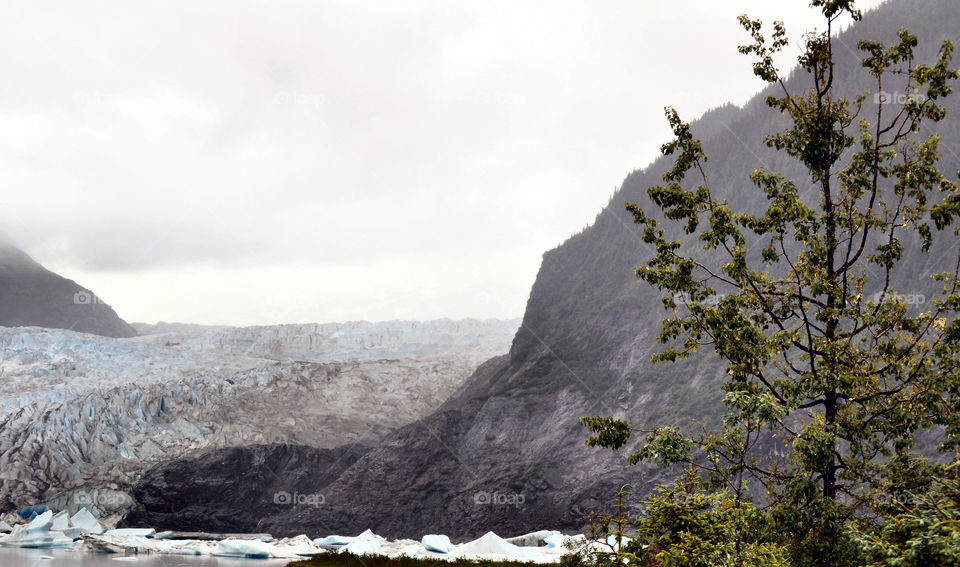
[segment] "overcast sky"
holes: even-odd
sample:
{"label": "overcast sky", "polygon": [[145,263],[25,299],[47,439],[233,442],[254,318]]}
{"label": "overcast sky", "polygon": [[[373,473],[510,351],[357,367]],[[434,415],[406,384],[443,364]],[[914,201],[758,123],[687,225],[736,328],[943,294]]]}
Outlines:
{"label": "overcast sky", "polygon": [[0,228],[45,266],[92,289],[129,321],[174,321],[235,325],[330,321],[521,316],[543,254],[592,221],[629,171],[649,164],[668,135],[661,108],[673,104],[689,119],[727,101],[743,103],[762,86],[735,47],[746,39],[735,18],[739,14],[786,21],[793,37],[820,23],[806,0],[543,1],[456,1],[126,2],[3,2],[0,41]]}

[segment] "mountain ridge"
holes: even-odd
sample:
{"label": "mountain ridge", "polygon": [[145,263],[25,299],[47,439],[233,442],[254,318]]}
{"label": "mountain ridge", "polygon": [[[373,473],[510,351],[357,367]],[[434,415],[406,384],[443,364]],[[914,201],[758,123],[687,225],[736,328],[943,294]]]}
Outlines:
{"label": "mountain ridge", "polygon": [[136,331],[118,316],[112,307],[103,302],[90,290],[45,268],[26,253],[12,244],[0,241],[0,326],[11,327],[28,327],[32,326],[70,330],[115,338],[136,337]]}

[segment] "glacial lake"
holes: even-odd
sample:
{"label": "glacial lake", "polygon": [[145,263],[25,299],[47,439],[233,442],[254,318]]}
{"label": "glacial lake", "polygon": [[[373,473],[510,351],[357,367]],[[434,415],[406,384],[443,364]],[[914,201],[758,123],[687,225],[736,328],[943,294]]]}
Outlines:
{"label": "glacial lake", "polygon": [[[0,548],[0,567],[120,567],[124,566],[139,567],[282,567],[292,560],[285,559],[250,559],[203,556],[152,555],[128,556],[72,551],[61,549],[32,549]],[[53,559],[43,559],[50,556]]]}

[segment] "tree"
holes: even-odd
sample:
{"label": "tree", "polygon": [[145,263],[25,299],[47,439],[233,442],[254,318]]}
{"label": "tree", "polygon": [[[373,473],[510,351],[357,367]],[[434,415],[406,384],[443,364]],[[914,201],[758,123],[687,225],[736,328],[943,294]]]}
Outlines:
{"label": "tree", "polygon": [[[958,279],[960,256],[944,258],[935,277],[942,290],[920,306],[909,300],[914,294],[897,287],[898,269],[906,251],[928,255],[936,238],[956,238],[950,229],[960,213],[958,185],[939,170],[939,136],[921,136],[921,127],[941,121],[946,114],[943,104],[960,72],[950,68],[953,46],[945,40],[934,63],[927,65],[914,62],[917,37],[902,29],[894,46],[861,39],[862,65],[877,87],[850,100],[838,95],[832,31],[840,17],[861,18],[852,0],[812,0],[824,17],[826,30],[805,35],[799,67],[810,83],[807,92],[794,92],[773,61],[788,43],[784,25],[777,21],[768,40],[761,22],[741,15],[740,22],[753,40],[739,52],[755,57],[753,73],[775,89],[766,104],[789,119],[790,128],[765,137],[765,144],[800,161],[810,179],[793,179],[759,168],[749,178],[763,205],[756,212],[736,211],[709,184],[704,147],[674,109],[665,110],[675,138],[661,149],[676,161],[661,185],[647,190],[653,206],[626,205],[656,254],[635,271],[639,278],[663,291],[666,311],[658,339],[665,347],[652,360],[677,361],[707,347],[725,362],[724,401],[729,409],[720,428],[695,435],[667,425],[650,431],[630,462],[685,463],[705,472],[713,485],[743,493],[747,477],[763,487],[770,517],[798,565],[843,565],[857,552],[851,539],[842,537],[846,523],[869,508],[868,504],[899,463],[911,460],[917,433],[942,424],[953,441],[960,432],[953,419],[960,380],[957,365],[960,334]],[[619,449],[628,443],[632,430],[627,421],[595,416],[581,420],[593,433],[587,444]],[[882,93],[894,89],[908,95],[885,100]],[[785,444],[790,457],[778,457],[777,443]]]}
{"label": "tree", "polygon": [[913,463],[916,467],[936,469],[931,471],[914,471],[916,478],[924,479],[923,486],[911,491],[895,493],[894,497],[878,499],[876,505],[885,509],[885,521],[879,525],[857,525],[851,531],[851,535],[864,551],[864,564],[873,567],[922,567],[930,565],[960,565],[960,467],[960,460],[956,460],[949,466],[930,465],[926,463]]}

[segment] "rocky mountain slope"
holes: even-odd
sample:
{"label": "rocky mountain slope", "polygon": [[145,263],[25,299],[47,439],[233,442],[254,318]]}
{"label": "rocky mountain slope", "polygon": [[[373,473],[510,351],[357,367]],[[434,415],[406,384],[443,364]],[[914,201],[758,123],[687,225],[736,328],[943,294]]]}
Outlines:
{"label": "rocky mountain slope", "polygon": [[[57,498],[72,490],[89,491],[97,487],[124,490],[146,467],[199,450],[253,444],[303,444],[323,450],[350,444],[368,444],[434,410],[457,389],[483,360],[506,351],[517,328],[518,321],[445,321],[360,323],[239,328],[182,327],[178,330],[128,339],[113,339],[65,331],[34,328],[0,328],[0,511]],[[129,499],[100,503],[102,510],[126,504]]]}
{"label": "rocky mountain slope", "polygon": [[[626,466],[623,456],[583,446],[586,433],[577,423],[578,416],[604,414],[629,417],[637,426],[708,419],[719,414],[719,393],[713,387],[723,369],[708,354],[682,363],[654,365],[648,362],[663,313],[658,293],[635,279],[632,270],[650,256],[622,205],[629,201],[647,203],[646,188],[658,183],[671,162],[661,158],[644,170],[631,173],[592,226],[545,255],[520,328],[508,355],[487,361],[440,410],[391,434],[332,479],[326,474],[303,479],[299,467],[285,468],[277,462],[262,460],[279,482],[325,498],[323,506],[263,507],[262,498],[247,507],[236,491],[216,491],[203,515],[183,505],[204,486],[214,458],[161,464],[146,475],[136,492],[144,504],[127,522],[213,529],[264,529],[275,533],[356,532],[368,528],[392,537],[433,532],[469,537],[491,529],[515,533],[546,527],[579,528],[601,507],[606,507],[620,482],[630,480],[639,495],[675,471]],[[811,199],[813,187],[794,161],[763,146],[762,137],[783,127],[782,117],[765,106],[763,93],[740,109],[728,106],[707,114],[694,125],[694,133],[703,138],[713,191],[727,197],[734,207],[754,208],[758,191],[748,182],[748,174],[761,165],[792,178]],[[922,38],[918,56],[928,62],[943,39],[960,40],[960,14],[954,0],[894,0],[839,36],[837,71],[851,94],[872,88],[860,66],[855,42],[860,36],[892,42],[899,27],[908,27]],[[933,286],[917,274],[928,274],[955,244],[944,238],[928,255],[909,249],[897,283],[901,292],[925,293]],[[953,96],[951,117],[941,125],[945,172],[960,169],[960,96]],[[215,512],[246,509],[233,520]],[[250,448],[244,462],[253,462],[262,449]],[[789,82],[799,90],[807,88],[794,77]],[[863,115],[872,116],[871,98]],[[750,74],[749,61],[744,60],[743,73]]]}
{"label": "rocky mountain slope", "polygon": [[21,250],[8,243],[0,241],[0,326],[33,326],[63,329],[112,337],[131,337],[136,335],[136,331],[121,319],[111,307],[103,302],[94,294],[73,281],[62,277],[46,269]]}

